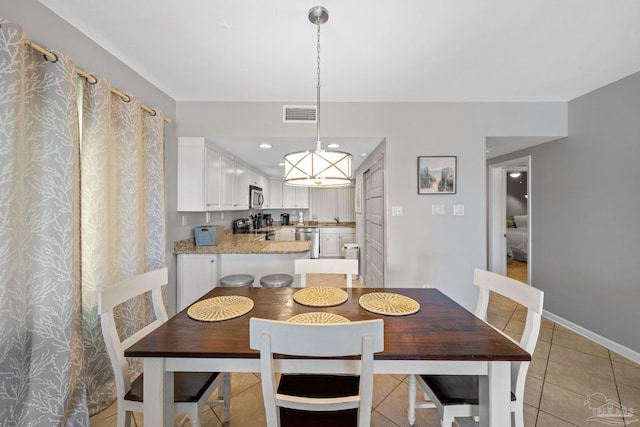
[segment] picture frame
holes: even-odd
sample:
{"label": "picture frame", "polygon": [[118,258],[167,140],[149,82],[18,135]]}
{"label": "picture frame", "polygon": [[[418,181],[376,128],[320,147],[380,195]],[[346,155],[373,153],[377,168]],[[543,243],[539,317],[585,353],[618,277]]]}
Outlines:
{"label": "picture frame", "polygon": [[457,156],[417,156],[417,192],[419,195],[440,194],[455,194],[457,187]]}
{"label": "picture frame", "polygon": [[362,213],[362,190],[361,183],[357,183],[355,187],[355,195],[354,200],[355,198],[355,212],[358,213]]}

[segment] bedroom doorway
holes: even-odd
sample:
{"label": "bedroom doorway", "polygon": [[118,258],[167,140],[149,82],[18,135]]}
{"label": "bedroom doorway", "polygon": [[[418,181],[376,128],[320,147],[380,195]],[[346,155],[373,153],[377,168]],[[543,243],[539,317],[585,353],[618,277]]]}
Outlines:
{"label": "bedroom doorway", "polygon": [[531,213],[532,202],[531,191],[531,156],[527,156],[489,165],[489,193],[488,214],[489,270],[531,284],[531,229],[529,220]]}

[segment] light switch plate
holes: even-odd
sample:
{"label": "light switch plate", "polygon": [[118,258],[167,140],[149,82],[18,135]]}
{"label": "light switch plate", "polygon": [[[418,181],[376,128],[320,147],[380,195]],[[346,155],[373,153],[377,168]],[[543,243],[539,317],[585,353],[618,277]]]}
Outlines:
{"label": "light switch plate", "polygon": [[446,215],[446,206],[443,204],[438,204],[436,205],[432,205],[432,215]]}
{"label": "light switch plate", "polygon": [[403,207],[401,206],[392,206],[392,216],[403,216]]}
{"label": "light switch plate", "polygon": [[453,205],[453,215],[456,216],[463,216],[464,214],[464,205]]}

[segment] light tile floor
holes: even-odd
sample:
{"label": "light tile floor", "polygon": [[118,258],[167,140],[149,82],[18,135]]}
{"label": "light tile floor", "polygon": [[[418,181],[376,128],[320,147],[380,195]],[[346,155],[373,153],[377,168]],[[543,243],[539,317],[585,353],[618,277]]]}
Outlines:
{"label": "light tile floor", "polygon": [[[616,425],[640,427],[640,365],[622,357],[595,343],[547,319],[543,319],[539,340],[529,369],[525,392],[525,427],[606,426],[602,418],[594,418],[594,409],[604,404],[625,406],[630,413],[626,420]],[[376,375],[373,402],[372,427],[389,427],[408,426],[407,415],[407,378],[402,375]],[[265,423],[259,374],[232,374],[232,417],[228,427],[265,427]],[[489,322],[514,337],[519,339],[527,312],[508,299],[493,294],[489,307]],[[116,403],[107,409],[91,418],[91,426],[96,427],[116,427]],[[203,411],[202,427],[221,427],[221,408],[211,409],[207,408]],[[439,421],[434,410],[418,410],[415,426],[439,426]],[[311,278],[310,284],[344,286],[344,276],[336,275]],[[508,271],[525,269],[522,281],[526,281],[526,263],[524,266],[510,265]],[[142,414],[135,413],[133,426],[143,426]],[[354,280],[354,286],[360,286],[359,282]],[[180,418],[176,416],[176,426]],[[190,426],[188,421],[183,425]]]}

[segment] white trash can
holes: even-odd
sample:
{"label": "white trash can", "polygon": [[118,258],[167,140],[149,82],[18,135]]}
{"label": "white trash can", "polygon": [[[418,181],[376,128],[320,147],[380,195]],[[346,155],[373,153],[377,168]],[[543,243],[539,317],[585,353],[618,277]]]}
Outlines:
{"label": "white trash can", "polygon": [[345,259],[354,259],[359,260],[359,245],[355,243],[346,243],[343,245],[343,249],[345,254]]}

